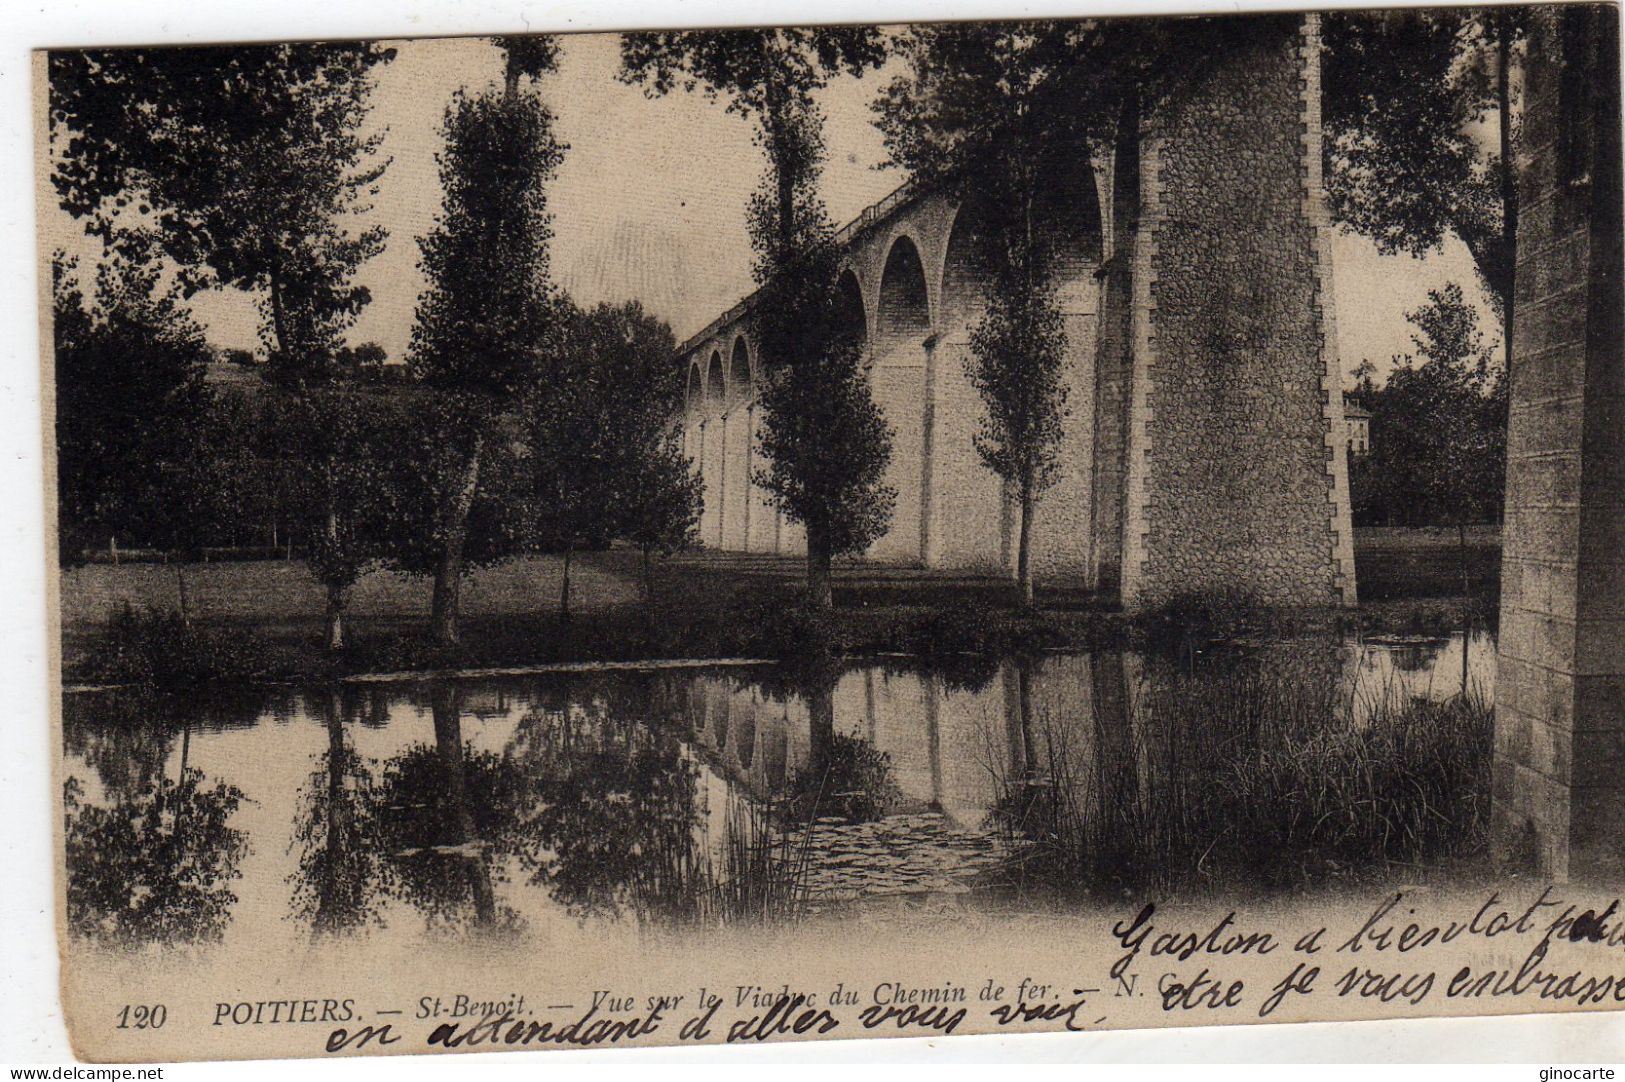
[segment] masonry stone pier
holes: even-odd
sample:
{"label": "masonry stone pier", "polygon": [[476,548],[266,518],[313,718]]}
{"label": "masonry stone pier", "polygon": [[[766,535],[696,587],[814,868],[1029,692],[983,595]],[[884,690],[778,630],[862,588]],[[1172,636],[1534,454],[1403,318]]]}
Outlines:
{"label": "masonry stone pier", "polygon": [[1533,9],[1526,70],[1523,148],[1519,154],[1519,208],[1495,727],[1494,826],[1499,851],[1557,880],[1625,871],[1625,444],[1625,363],[1622,359],[1621,158],[1617,7],[1574,5]]}
{"label": "masonry stone pier", "polygon": [[[1237,594],[1268,604],[1341,605],[1355,600],[1340,378],[1332,303],[1329,225],[1322,194],[1318,16],[1253,17],[1245,44],[1216,52],[1179,90],[1153,107],[1123,109],[1111,147],[1058,157],[1051,165],[1059,211],[1052,225],[1064,239],[1058,294],[1065,319],[1067,410],[1059,476],[1037,507],[1032,560],[1040,585],[1082,587],[1136,608],[1192,595]],[[970,335],[985,305],[986,283],[970,256],[982,218],[975,192],[960,200],[906,185],[844,228],[845,283],[863,327],[873,393],[896,433],[888,478],[899,494],[890,529],[866,554],[873,559],[934,568],[1004,574],[1014,566],[1016,517],[1007,488],[980,460],[972,444],[985,412],[966,374]],[[706,544],[726,550],[796,554],[805,542],[754,485],[756,389],[775,364],[755,351],[748,297],[680,349],[690,371],[684,442],[707,486],[702,532]]]}

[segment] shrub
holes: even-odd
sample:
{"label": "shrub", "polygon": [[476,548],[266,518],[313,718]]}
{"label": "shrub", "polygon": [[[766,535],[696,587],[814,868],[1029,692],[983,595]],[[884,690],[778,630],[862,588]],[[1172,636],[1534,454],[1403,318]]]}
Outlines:
{"label": "shrub", "polygon": [[241,633],[209,632],[189,624],[173,611],[150,609],[138,612],[127,603],[111,617],[106,635],[96,644],[88,667],[95,681],[134,684],[167,694],[213,684],[255,677],[260,650]]}

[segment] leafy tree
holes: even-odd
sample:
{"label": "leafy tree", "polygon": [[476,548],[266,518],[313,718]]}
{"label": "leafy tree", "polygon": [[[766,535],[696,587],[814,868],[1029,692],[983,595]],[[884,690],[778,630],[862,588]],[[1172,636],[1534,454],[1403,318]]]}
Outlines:
{"label": "leafy tree", "polygon": [[535,94],[521,92],[515,67],[533,76],[546,68],[533,49],[508,54],[509,77],[505,93],[457,94],[445,113],[445,148],[438,158],[445,203],[434,230],[419,243],[429,286],[419,302],[408,363],[419,383],[434,393],[436,402],[425,418],[427,437],[416,460],[433,509],[413,526],[423,535],[401,551],[402,567],[434,575],[432,621],[435,640],[446,645],[457,644],[460,582],[469,559],[494,556],[500,548],[470,551],[470,523],[483,494],[489,493],[503,407],[536,383],[538,370],[553,341],[557,302],[548,277],[548,245],[552,234],[545,189],[567,149],[553,137],[553,115]]}
{"label": "leafy tree", "polygon": [[[74,277],[74,265],[59,255],[53,265],[54,352],[60,548],[64,560],[75,560],[89,541],[125,539],[181,553],[200,545],[209,525],[224,515],[206,446],[205,418],[211,398],[202,376],[210,355],[202,333],[172,283],[165,282],[149,235],[119,233],[97,271],[92,304],[88,308]],[[180,579],[182,607],[185,616],[185,588]]]}
{"label": "leafy tree", "polygon": [[387,164],[372,161],[382,135],[360,136],[376,66],[393,60],[394,50],[372,43],[306,43],[198,48],[106,49],[53,52],[49,58],[51,135],[59,150],[53,181],[65,210],[88,221],[87,228],[110,238],[117,218],[131,210],[152,217],[166,253],[184,268],[188,290],[213,283],[262,293],[263,335],[278,375],[297,383],[328,368],[345,330],[370,297],[352,278],[357,268],[384,246],[383,227],[348,230],[345,221],[363,210]]}
{"label": "leafy tree", "polygon": [[666,556],[690,547],[696,542],[702,507],[703,483],[697,470],[683,453],[678,436],[669,433],[643,446],[621,479],[623,501],[618,534],[640,549],[642,587],[645,603],[654,601],[653,556]]}
{"label": "leafy tree", "polygon": [[1019,500],[1017,589],[1023,606],[1033,604],[1030,539],[1036,503],[1057,476],[1067,394],[1062,378],[1067,340],[1056,291],[1056,269],[1063,246],[1078,239],[1056,225],[1076,219],[1064,203],[1074,195],[1054,183],[1055,176],[1088,168],[1086,130],[1081,128],[1068,83],[1077,45],[1066,28],[1052,22],[916,26],[902,40],[899,51],[911,61],[911,74],[896,78],[875,106],[893,161],[935,186],[956,192],[979,213],[972,257],[989,281],[986,311],[971,331],[967,373],[987,410],[974,444],[984,464],[1013,487]]}
{"label": "leafy tree", "polygon": [[815,190],[824,150],[820,115],[812,95],[838,72],[857,76],[884,62],[884,41],[876,27],[847,27],[641,33],[622,35],[622,79],[661,96],[679,86],[727,101],[727,109],[751,122],[769,165],[747,213],[761,289],[752,316],[760,352],[779,367],[762,392],[763,420],[761,445],[770,465],[755,478],[778,507],[807,528],[808,597],[818,607],[831,605],[829,570],[833,556],[861,550],[884,531],[896,495],[882,482],[890,451],[890,433],[872,398],[861,367],[861,348],[842,312],[833,228]]}
{"label": "leafy tree", "polygon": [[329,651],[344,647],[345,616],[350,590],[366,568],[385,559],[392,551],[392,535],[399,522],[400,492],[411,478],[398,457],[410,420],[400,414],[399,403],[378,394],[339,386],[309,387],[284,401],[279,424],[288,444],[297,448],[294,512],[305,535],[307,567],[326,592],[325,639]]}
{"label": "leafy tree", "polygon": [[629,537],[643,550],[647,588],[651,551],[675,549],[689,542],[698,518],[698,487],[679,451],[675,421],[682,395],[681,373],[670,361],[676,345],[669,327],[632,302],[573,312],[563,335],[562,365],[552,379],[534,386],[525,403],[532,458],[536,537],[545,548],[564,551],[561,612],[569,617],[571,553],[616,535]]}
{"label": "leafy tree", "polygon": [[336,370],[343,378],[376,379],[382,367],[387,361],[387,354],[383,347],[375,342],[367,342],[355,347],[345,346],[337,350],[334,356]]}
{"label": "leafy tree", "polygon": [[1370,409],[1378,391],[1375,382],[1376,365],[1368,358],[1363,358],[1351,373],[1355,381],[1354,390],[1348,394],[1349,398],[1366,409]]}
{"label": "leafy tree", "polygon": [[767,464],[752,477],[781,511],[807,528],[807,597],[814,606],[827,609],[832,603],[830,568],[833,556],[860,552],[886,531],[897,493],[884,480],[893,434],[873,399],[863,363],[862,343],[850,330],[836,283],[839,256],[831,240],[821,239],[766,283],[758,298],[757,334],[763,357],[796,357],[770,376],[760,393],[761,421],[759,445]]}
{"label": "leafy tree", "polygon": [[[1518,207],[1513,155],[1520,107],[1513,71],[1526,29],[1526,13],[1515,7],[1328,12],[1324,17],[1323,106],[1327,191],[1334,216],[1387,251],[1419,256],[1436,249],[1448,233],[1465,243],[1504,326],[1504,342],[1512,341],[1512,305]],[[1497,145],[1487,147],[1478,133],[1491,113],[1496,115]]]}
{"label": "leafy tree", "polygon": [[1503,367],[1496,365],[1477,325],[1477,312],[1465,301],[1460,286],[1453,283],[1429,293],[1429,303],[1407,315],[1416,329],[1413,339],[1421,365],[1410,354],[1396,358],[1396,367],[1372,400],[1372,451],[1356,462],[1350,479],[1355,501],[1364,514],[1408,523],[1456,526],[1464,542],[1465,525],[1497,514],[1504,491],[1506,420],[1506,384]]}

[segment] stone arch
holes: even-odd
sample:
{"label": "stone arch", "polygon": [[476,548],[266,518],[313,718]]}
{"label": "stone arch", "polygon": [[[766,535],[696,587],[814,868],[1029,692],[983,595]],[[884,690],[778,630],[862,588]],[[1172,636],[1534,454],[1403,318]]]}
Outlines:
{"label": "stone arch", "polygon": [[982,200],[972,197],[961,203],[955,211],[946,245],[942,276],[941,324],[948,334],[956,335],[966,331],[978,321],[984,309],[991,278],[991,262],[988,250],[992,231],[989,209]]}
{"label": "stone arch", "polygon": [[1092,277],[1102,258],[1103,236],[1101,200],[1088,147],[1081,144],[1063,146],[1049,152],[1043,171],[1050,179],[1044,188],[1038,214],[1057,247],[1056,274],[1064,291],[1067,281],[1086,275]]}
{"label": "stone arch", "polygon": [[688,375],[685,394],[685,411],[691,418],[700,413],[704,402],[704,382],[698,360],[694,359],[688,366]]}
{"label": "stone arch", "polygon": [[886,482],[897,492],[890,527],[870,551],[877,558],[913,563],[926,561],[931,497],[932,389],[930,346],[932,323],[930,294],[920,250],[911,236],[898,235],[891,243],[882,269],[876,303],[870,377],[873,394],[894,433],[891,458],[886,469]]}
{"label": "stone arch", "polygon": [[991,245],[998,211],[973,194],[955,209],[944,248],[939,324],[943,336],[934,356],[933,467],[940,480],[933,491],[931,516],[941,526],[933,531],[927,559],[932,565],[996,573],[1007,571],[1013,550],[1011,509],[1004,482],[984,465],[973,444],[986,408],[967,374],[969,334],[984,313],[992,276]]}
{"label": "stone arch", "polygon": [[726,402],[726,391],[727,387],[720,350],[713,349],[707,368],[706,387],[706,403],[708,413],[714,413],[720,410]]}
{"label": "stone arch", "polygon": [[901,233],[891,242],[882,271],[876,306],[875,333],[875,354],[878,359],[894,352],[922,350],[924,339],[931,333],[932,322],[927,281],[919,248],[912,238]]}
{"label": "stone arch", "polygon": [[728,372],[727,381],[730,403],[743,402],[751,398],[754,390],[753,367],[751,361],[751,353],[745,336],[741,334],[736,336],[732,349]]}
{"label": "stone arch", "polygon": [[857,274],[850,266],[841,271],[838,281],[837,313],[842,325],[861,342],[867,345],[868,335],[868,316],[862,288]]}

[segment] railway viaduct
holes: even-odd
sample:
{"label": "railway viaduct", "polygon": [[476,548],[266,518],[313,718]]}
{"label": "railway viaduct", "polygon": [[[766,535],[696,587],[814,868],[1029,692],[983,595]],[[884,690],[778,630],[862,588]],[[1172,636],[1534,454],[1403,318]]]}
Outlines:
{"label": "railway viaduct", "polygon": [[[1068,406],[1059,479],[1038,505],[1032,555],[1039,582],[1084,586],[1135,609],[1194,594],[1240,594],[1271,605],[1350,605],[1356,598],[1327,217],[1322,190],[1318,16],[1254,17],[1258,31],[1148,113],[1120,126],[1114,144],[1067,162],[1053,178],[1067,211],[1052,224],[1065,241],[1059,294],[1065,315]],[[978,225],[977,203],[904,186],[843,229],[845,291],[851,318],[862,329],[873,391],[895,433],[888,480],[899,493],[890,529],[866,554],[874,559],[941,569],[1000,572],[1013,566],[1015,517],[1010,497],[971,445],[984,411],[965,374],[969,334],[983,306],[984,286],[968,256]],[[720,550],[789,554],[802,551],[803,538],[751,482],[759,465],[757,389],[774,364],[754,348],[749,297],[680,347],[688,369],[683,445],[706,481],[702,540]]]}

